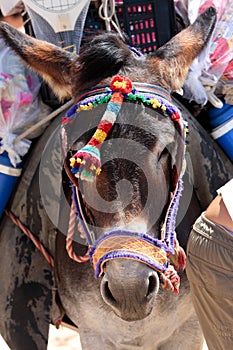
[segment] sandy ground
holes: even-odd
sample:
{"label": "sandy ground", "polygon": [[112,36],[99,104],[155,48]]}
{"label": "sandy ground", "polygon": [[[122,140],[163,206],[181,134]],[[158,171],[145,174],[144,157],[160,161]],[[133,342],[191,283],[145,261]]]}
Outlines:
{"label": "sandy ground", "polygon": [[64,350],[81,350],[81,346],[80,342],[79,335],[77,332],[70,329],[66,327],[61,326],[58,331],[54,326],[50,326],[49,341],[48,349],[46,350],[57,350],[55,349]]}
{"label": "sandy ground", "polygon": [[[50,326],[49,341],[48,350],[81,350],[81,347],[78,333],[66,327],[60,327],[58,331],[54,326]],[[10,350],[10,349],[6,344],[0,335],[0,350]],[[208,350],[208,349],[205,343],[202,349],[203,350]]]}

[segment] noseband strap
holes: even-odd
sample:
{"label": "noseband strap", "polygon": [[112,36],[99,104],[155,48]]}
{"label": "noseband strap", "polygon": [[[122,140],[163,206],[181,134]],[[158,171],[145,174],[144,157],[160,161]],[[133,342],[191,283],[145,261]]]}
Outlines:
{"label": "noseband strap", "polygon": [[122,258],[138,260],[146,264],[159,272],[164,272],[168,266],[168,262],[166,250],[166,245],[160,241],[146,234],[122,230],[115,230],[101,236],[92,247],[90,251],[90,256],[95,272],[96,279],[103,273],[103,266],[106,261],[117,258]]}

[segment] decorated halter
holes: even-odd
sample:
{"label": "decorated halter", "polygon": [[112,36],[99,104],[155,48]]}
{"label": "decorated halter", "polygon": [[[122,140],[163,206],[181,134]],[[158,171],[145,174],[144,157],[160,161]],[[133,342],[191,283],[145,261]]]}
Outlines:
{"label": "decorated halter", "polygon": [[121,108],[123,101],[139,101],[147,106],[167,113],[171,119],[177,125],[183,141],[182,164],[184,160],[184,154],[187,126],[186,122],[183,120],[179,110],[167,99],[157,94],[155,98],[154,86],[145,85],[149,91],[138,91],[137,89],[127,77],[118,75],[112,78],[111,84],[104,91],[100,91],[83,99],[75,104],[67,113],[63,120],[63,127],[72,122],[79,112],[95,108],[97,106],[107,102],[107,107],[94,134],[88,143],[70,158],[70,169],[66,169],[69,177],[73,183],[73,201],[76,213],[83,226],[83,231],[90,246],[89,255],[95,271],[96,279],[103,273],[103,267],[106,261],[118,258],[134,259],[146,264],[160,273],[160,279],[163,287],[172,290],[177,294],[179,290],[179,277],[176,271],[181,270],[185,267],[185,253],[178,243],[175,232],[175,224],[179,201],[182,189],[182,177],[183,169],[176,185],[166,215],[161,231],[161,235],[160,239],[154,238],[145,233],[135,232],[124,230],[114,230],[106,233],[95,241],[95,240],[90,232],[82,211],[82,207],[80,203],[80,195],[75,178],[87,181],[93,181],[95,177],[101,173],[101,158],[100,154],[101,148],[116,120]]}

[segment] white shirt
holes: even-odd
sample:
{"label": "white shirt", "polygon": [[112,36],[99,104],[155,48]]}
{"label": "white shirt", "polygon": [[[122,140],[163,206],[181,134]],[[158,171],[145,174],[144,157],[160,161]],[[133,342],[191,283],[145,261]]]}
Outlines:
{"label": "white shirt", "polygon": [[233,179],[232,179],[223,186],[219,189],[217,191],[218,194],[221,194],[222,198],[230,216],[233,221]]}

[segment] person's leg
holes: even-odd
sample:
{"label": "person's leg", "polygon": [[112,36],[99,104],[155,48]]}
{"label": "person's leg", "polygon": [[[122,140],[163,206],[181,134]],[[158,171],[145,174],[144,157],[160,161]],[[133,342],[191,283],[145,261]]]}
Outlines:
{"label": "person's leg", "polygon": [[190,282],[191,290],[194,306],[200,322],[209,350],[224,350],[233,348],[233,253],[233,236],[217,226],[203,215],[196,221],[190,236],[187,249],[187,265],[186,270]]}

